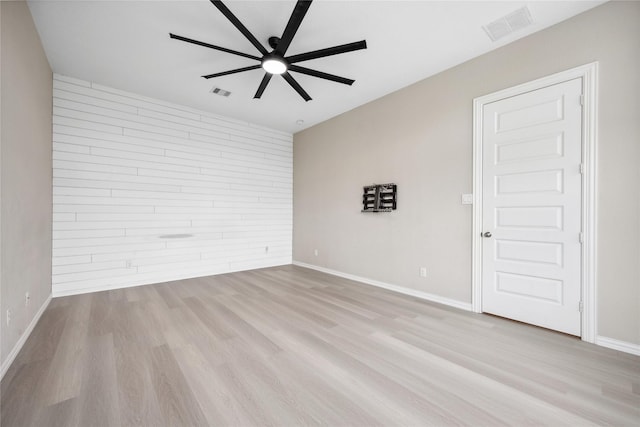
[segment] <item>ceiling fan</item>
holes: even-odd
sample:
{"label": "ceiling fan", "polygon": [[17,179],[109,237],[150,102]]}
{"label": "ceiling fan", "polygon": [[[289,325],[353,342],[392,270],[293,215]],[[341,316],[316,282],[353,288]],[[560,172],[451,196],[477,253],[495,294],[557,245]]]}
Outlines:
{"label": "ceiling fan", "polygon": [[348,85],[354,84],[354,80],[296,65],[300,62],[349,52],[367,48],[366,40],[326,48],[289,56],[285,56],[288,49],[313,0],[298,0],[285,29],[281,37],[272,36],[267,40],[272,51],[268,51],[256,38],[220,0],[210,0],[213,5],[244,35],[259,52],[262,56],[257,56],[218,46],[170,33],[170,38],[210,48],[216,50],[259,61],[259,64],[201,76],[207,79],[263,68],[265,70],[265,74],[253,98],[260,98],[264,92],[273,75],[281,75],[288,84],[307,102],[312,99],[308,94],[291,75],[289,71],[300,73]]}

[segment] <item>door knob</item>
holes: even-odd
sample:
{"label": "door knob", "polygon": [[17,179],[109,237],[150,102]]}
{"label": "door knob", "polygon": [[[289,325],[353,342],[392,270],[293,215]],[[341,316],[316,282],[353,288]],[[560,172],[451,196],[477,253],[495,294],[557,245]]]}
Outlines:
{"label": "door knob", "polygon": [[489,238],[492,237],[492,233],[487,231],[488,232],[484,232],[483,235],[483,237]]}

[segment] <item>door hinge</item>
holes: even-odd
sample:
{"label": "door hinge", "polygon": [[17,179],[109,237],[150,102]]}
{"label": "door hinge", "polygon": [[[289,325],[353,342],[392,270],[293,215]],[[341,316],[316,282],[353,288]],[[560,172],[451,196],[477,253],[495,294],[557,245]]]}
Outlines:
{"label": "door hinge", "polygon": [[583,311],[583,301],[579,301],[579,304],[578,309],[581,314]]}
{"label": "door hinge", "polygon": [[584,101],[585,99],[584,94],[581,94],[580,97],[579,102],[580,100],[580,105],[584,106]]}
{"label": "door hinge", "polygon": [[585,172],[584,164],[582,162],[579,166],[579,168],[580,174],[584,174]]}
{"label": "door hinge", "polygon": [[584,234],[585,233],[581,232],[579,234],[579,241],[581,244],[584,243]]}

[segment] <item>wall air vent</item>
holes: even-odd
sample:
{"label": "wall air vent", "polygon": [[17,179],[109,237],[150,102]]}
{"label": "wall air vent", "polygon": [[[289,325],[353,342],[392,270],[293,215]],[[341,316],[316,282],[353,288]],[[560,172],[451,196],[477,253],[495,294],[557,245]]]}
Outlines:
{"label": "wall air vent", "polygon": [[527,7],[523,7],[507,15],[482,27],[493,42],[512,33],[528,26],[534,22]]}
{"label": "wall air vent", "polygon": [[210,92],[224,97],[228,97],[231,93],[231,92],[217,87],[213,87]]}

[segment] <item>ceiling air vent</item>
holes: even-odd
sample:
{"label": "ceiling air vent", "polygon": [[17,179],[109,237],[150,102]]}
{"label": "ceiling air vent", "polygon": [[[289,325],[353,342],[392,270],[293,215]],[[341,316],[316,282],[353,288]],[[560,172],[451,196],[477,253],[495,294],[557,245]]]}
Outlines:
{"label": "ceiling air vent", "polygon": [[215,88],[212,88],[211,93],[213,93],[224,97],[228,97],[231,93],[231,92],[217,87],[213,87]]}
{"label": "ceiling air vent", "polygon": [[493,42],[527,26],[533,23],[531,15],[527,7],[523,7],[507,15],[482,27]]}

